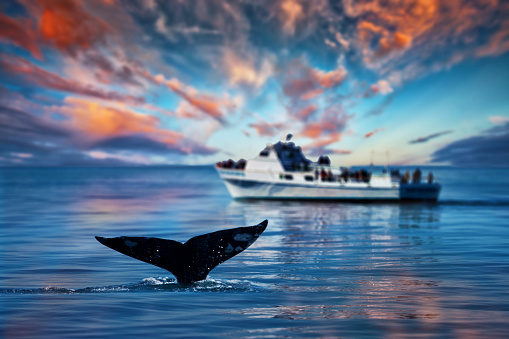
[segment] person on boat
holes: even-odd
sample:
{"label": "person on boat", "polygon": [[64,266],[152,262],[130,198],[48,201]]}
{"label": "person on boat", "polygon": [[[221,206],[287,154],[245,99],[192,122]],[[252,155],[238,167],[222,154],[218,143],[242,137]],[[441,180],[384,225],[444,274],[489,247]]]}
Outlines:
{"label": "person on boat", "polygon": [[409,170],[405,171],[404,178],[403,176],[402,183],[409,183],[410,177],[409,171],[407,171]]}
{"label": "person on boat", "polygon": [[419,184],[421,181],[421,172],[419,168],[418,168],[414,171],[413,175],[412,180],[414,184]]}
{"label": "person on boat", "polygon": [[433,177],[433,173],[431,172],[429,172],[428,175],[428,184],[432,184],[434,179]]}
{"label": "person on boat", "polygon": [[321,180],[324,181],[326,180],[327,175],[326,171],[322,168],[321,173]]}

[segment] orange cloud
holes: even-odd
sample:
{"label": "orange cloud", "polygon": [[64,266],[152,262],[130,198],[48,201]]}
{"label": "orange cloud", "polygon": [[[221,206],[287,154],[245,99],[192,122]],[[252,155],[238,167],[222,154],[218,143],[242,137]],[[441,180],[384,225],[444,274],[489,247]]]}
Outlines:
{"label": "orange cloud", "polygon": [[23,22],[20,22],[0,12],[0,27],[2,27],[0,30],[0,40],[6,40],[17,46],[21,47],[27,50],[35,57],[42,60],[42,55],[39,49],[37,42],[37,35],[36,31],[31,28],[32,24],[30,20],[23,20]]}
{"label": "orange cloud", "polygon": [[369,49],[374,42],[377,42],[378,46],[374,52],[374,57],[379,58],[383,57],[394,51],[406,49],[412,45],[412,36],[399,31],[393,33],[389,29],[379,25],[377,25],[369,21],[362,20],[358,22],[357,28],[359,31],[359,37],[365,47]]}
{"label": "orange cloud", "polygon": [[260,88],[274,72],[274,67],[273,62],[267,57],[260,57],[260,64],[256,67],[255,62],[249,53],[241,57],[238,55],[230,48],[226,48],[223,61],[224,68],[230,80],[230,83],[234,85],[247,85],[256,88]]}
{"label": "orange cloud", "polygon": [[329,150],[325,148],[332,144],[341,140],[342,134],[339,132],[334,132],[325,138],[313,141],[313,142],[303,147],[307,151],[313,156],[315,156],[333,153],[338,154],[349,154],[352,152],[345,150]]}
{"label": "orange cloud", "polygon": [[316,80],[321,86],[327,89],[331,88],[336,87],[342,84],[346,77],[347,71],[341,66],[334,70],[327,72],[315,69],[313,73]]}
{"label": "orange cloud", "polygon": [[375,57],[382,57],[394,51],[406,49],[406,48],[410,47],[412,41],[412,37],[408,35],[404,34],[400,32],[395,32],[393,35],[387,36],[382,37],[379,41],[379,45],[378,49],[375,53]]}
{"label": "orange cloud", "polygon": [[[348,122],[353,116],[349,116],[336,107],[328,107],[321,117],[319,121],[317,122],[306,123],[300,134],[307,137],[314,139],[321,138],[328,138],[328,140],[336,139],[333,141],[338,141],[342,133],[345,129]],[[318,143],[321,141],[317,141]]]}
{"label": "orange cloud", "polygon": [[[96,102],[75,98],[66,98],[65,102],[69,105],[57,111],[70,119],[65,124],[84,135],[88,138],[97,139],[116,136],[121,136],[140,133],[148,133],[157,134],[162,131],[157,127],[160,123],[159,119],[153,116],[134,112],[129,110],[122,110],[115,108],[104,106]],[[178,139],[177,134],[172,132],[168,134],[168,142],[175,143]]]}
{"label": "orange cloud", "polygon": [[60,123],[68,129],[74,131],[74,138],[79,147],[86,148],[99,145],[117,148],[111,140],[116,140],[120,138],[127,147],[131,144],[142,145],[146,148],[160,150],[163,144],[167,150],[175,150],[182,153],[190,153],[209,154],[216,151],[187,138],[181,133],[161,128],[160,121],[157,117],[128,110],[105,106],[96,102],[75,98],[65,98],[66,105],[61,107],[53,107],[53,111],[63,115],[66,119]]}
{"label": "orange cloud", "polygon": [[105,38],[106,34],[112,32],[112,28],[103,20],[93,15],[84,9],[83,3],[73,0],[37,0],[38,4],[42,7],[42,14],[39,20],[39,28],[42,35],[45,40],[53,44],[60,50],[74,55],[75,48],[82,48],[86,49]]}
{"label": "orange cloud", "polygon": [[320,123],[308,123],[306,125],[301,133],[304,136],[314,139],[314,138],[318,138],[322,133],[322,127]]}
{"label": "orange cloud", "polygon": [[[382,69],[383,65],[390,64],[393,69],[406,64],[408,68],[413,64],[418,64],[420,60],[431,58],[437,53],[442,52],[441,61],[433,65],[433,69],[440,69],[462,61],[466,58],[499,55],[509,50],[509,3],[495,0],[451,0],[447,1],[431,0],[388,1],[382,0],[344,0],[344,9],[347,16],[358,18],[357,29],[357,44],[362,50],[364,60],[369,66]],[[404,55],[411,47],[419,52],[419,57]],[[444,54],[450,54],[449,58],[444,58]],[[427,71],[428,67],[423,67],[423,71]]]}
{"label": "orange cloud", "polygon": [[294,0],[286,0],[281,3],[281,19],[283,22],[283,29],[286,34],[292,35],[295,33],[297,21],[303,18],[304,14],[302,5],[298,1]]}
{"label": "orange cloud", "polygon": [[369,138],[376,134],[377,133],[385,130],[385,128],[381,127],[383,128],[377,128],[374,130],[369,132],[364,135],[365,138]]}

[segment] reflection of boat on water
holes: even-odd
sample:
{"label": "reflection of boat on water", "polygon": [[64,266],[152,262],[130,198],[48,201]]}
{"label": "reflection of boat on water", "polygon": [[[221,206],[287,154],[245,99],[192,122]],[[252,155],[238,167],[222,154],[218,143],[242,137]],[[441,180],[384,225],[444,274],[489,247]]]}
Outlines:
{"label": "reflection of boat on water", "polygon": [[233,198],[280,199],[305,199],[378,201],[383,200],[401,201],[405,200],[436,201],[440,192],[441,184],[433,182],[432,174],[428,176],[428,182],[421,182],[421,172],[417,169],[410,180],[409,175],[402,176],[397,172],[380,171],[380,173],[364,170],[354,171],[344,168],[332,168],[328,156],[321,156],[316,163],[312,162],[303,155],[302,150],[287,138],[287,142],[278,142],[274,144],[269,144],[253,159],[247,161],[243,159],[236,162],[230,160],[216,163],[216,168]]}

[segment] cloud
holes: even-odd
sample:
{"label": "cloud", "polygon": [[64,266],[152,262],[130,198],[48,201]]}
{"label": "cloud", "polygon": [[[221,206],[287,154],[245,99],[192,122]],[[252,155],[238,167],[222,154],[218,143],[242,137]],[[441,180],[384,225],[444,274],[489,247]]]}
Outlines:
{"label": "cloud", "polygon": [[[189,138],[178,132],[162,129],[160,121],[156,117],[127,110],[123,110],[76,98],[66,98],[63,106],[45,106],[38,109],[46,113],[39,115],[33,114],[0,105],[0,155],[5,165],[19,164],[32,165],[37,164],[56,165],[89,164],[127,164],[130,155],[133,161],[139,163],[150,162],[151,155],[156,155],[160,158],[170,154],[191,154],[206,155],[215,154],[217,150]],[[103,152],[104,157],[97,157],[98,153],[89,153],[93,151]],[[59,118],[54,118],[56,113]]]}
{"label": "cloud", "polygon": [[350,42],[346,39],[343,36],[340,32],[336,32],[334,36],[337,42],[347,50],[351,49],[350,48]]}
{"label": "cloud", "polygon": [[305,124],[299,134],[300,135],[314,140],[303,147],[305,149],[313,154],[323,153],[326,147],[341,140],[349,122],[354,116],[346,114],[340,107],[334,106],[330,106],[320,115],[317,121],[308,123]]}
{"label": "cloud", "polygon": [[98,103],[75,98],[66,98],[67,105],[54,110],[68,118],[61,123],[73,131],[78,146],[85,149],[99,145],[106,146],[112,149],[119,145],[119,139],[129,143],[126,148],[130,145],[135,146],[135,150],[144,144],[147,150],[158,150],[157,145],[163,145],[167,150],[179,153],[213,154],[217,151],[193,140],[176,131],[161,128],[161,121],[155,116],[140,113],[126,109],[121,109],[105,106]]}
{"label": "cloud", "polygon": [[17,46],[21,47],[29,51],[32,55],[38,59],[42,59],[42,55],[37,40],[37,33],[33,26],[31,21],[26,19],[19,21],[12,18],[0,12],[0,25],[3,29],[0,29],[0,41],[6,40]]}
{"label": "cloud", "polygon": [[208,155],[216,153],[217,150],[196,143],[189,140],[182,142],[179,147],[152,139],[148,135],[133,135],[114,137],[101,140],[88,148],[92,150],[99,150],[116,153],[124,151],[130,154],[152,154],[167,155],[170,153],[189,154]]}
{"label": "cloud", "polygon": [[[349,115],[342,111],[341,107],[337,107],[331,106],[326,109],[320,116],[316,122],[312,122],[305,124],[303,130],[299,133],[302,135],[314,139],[322,137],[329,137],[333,135],[338,136],[346,129],[348,122],[354,117],[351,115]],[[338,137],[335,141],[339,141]]]}
{"label": "cloud", "polygon": [[83,6],[82,2],[71,0],[38,0],[37,2],[41,8],[42,13],[39,19],[39,29],[43,38],[49,43],[53,45],[63,52],[74,55],[78,49],[87,49],[99,42],[103,42],[107,34],[111,33],[112,29],[110,25],[102,19],[87,11]]}
{"label": "cloud", "polygon": [[281,82],[283,91],[284,94],[294,102],[311,99],[327,90],[331,90],[341,86],[347,77],[347,70],[342,66],[330,71],[325,71],[315,68],[310,67],[304,60],[296,59],[291,62],[282,74]]}
{"label": "cloud", "polygon": [[352,151],[348,150],[336,149],[332,149],[324,147],[318,147],[314,148],[311,148],[307,150],[309,151],[307,155],[310,156],[317,157],[323,155],[329,155],[333,154],[342,155],[347,155],[352,154]]}
{"label": "cloud", "polygon": [[389,94],[393,92],[393,89],[388,81],[381,79],[376,83],[370,86],[368,90],[364,95],[364,97],[370,97],[379,94],[385,95]]}
{"label": "cloud", "polygon": [[112,91],[105,91],[79,82],[74,80],[68,80],[54,73],[45,70],[24,59],[13,57],[0,59],[0,67],[7,72],[16,77],[21,77],[24,81],[24,85],[31,87],[35,85],[48,89],[81,95],[95,98],[105,100],[125,102],[137,105],[144,103],[145,99],[142,97],[137,97]]}
{"label": "cloud", "polygon": [[[198,42],[204,42],[208,45],[217,42],[226,42],[230,43],[246,41],[250,27],[250,21],[246,16],[243,9],[244,2],[228,2],[220,0],[208,0],[210,1],[192,2],[187,1],[165,2],[159,2],[156,16],[149,11],[148,18],[152,17],[154,30],[164,36],[170,43],[178,45],[183,44],[194,45]],[[139,7],[143,7],[143,4],[138,4]],[[142,10],[142,13],[147,11]]]}
{"label": "cloud", "polygon": [[394,94],[390,94],[392,95],[387,96],[384,101],[383,101],[379,104],[370,110],[367,114],[367,116],[377,116],[382,114],[386,108],[390,106],[392,103],[394,96]]}
{"label": "cloud", "polygon": [[491,123],[498,124],[503,124],[509,122],[509,117],[497,116],[492,116],[488,118]]}
{"label": "cloud", "polygon": [[431,162],[436,163],[448,163],[455,166],[466,167],[509,167],[509,148],[506,146],[509,145],[509,122],[502,125],[496,126],[483,132],[479,135],[459,140],[452,143],[434,152],[431,156]]}
{"label": "cloud", "polygon": [[343,4],[346,16],[357,20],[356,28],[357,32],[356,37],[352,42],[365,65],[390,82],[392,86],[400,86],[403,82],[447,68],[466,59],[500,55],[509,50],[509,4],[496,1],[473,0],[427,1],[414,0],[404,1],[364,0],[345,0]]}
{"label": "cloud", "polygon": [[318,106],[314,104],[310,104],[301,109],[295,116],[299,118],[302,121],[306,121],[317,112],[318,108]]}
{"label": "cloud", "polygon": [[[230,111],[236,108],[236,103],[227,97],[222,98],[218,98],[212,95],[199,93],[197,90],[192,87],[183,85],[177,78],[172,78],[172,79],[165,81],[166,86],[186,101],[187,103],[207,116],[211,117],[222,123],[225,123],[225,119],[228,111]],[[192,113],[189,117],[195,116]]]}
{"label": "cloud", "polygon": [[295,32],[297,23],[300,19],[304,17],[303,7],[298,1],[294,0],[284,0],[281,4],[281,18],[283,25],[283,31],[287,34],[292,36]]}
{"label": "cloud", "polygon": [[[158,126],[160,122],[159,119],[154,116],[139,113],[126,109],[121,109],[105,106],[97,102],[70,97],[65,99],[65,105],[60,107],[53,107],[52,110],[68,118],[61,123],[69,128],[83,135],[83,138],[90,139],[98,139],[131,134],[146,133],[155,133],[159,132]],[[178,137],[175,133],[170,140],[173,143],[177,141]]]}
{"label": "cloud", "polygon": [[258,135],[263,136],[274,136],[278,134],[283,134],[283,130],[287,127],[284,123],[269,123],[261,121],[262,122],[253,123],[249,124],[249,127],[254,128],[257,132]]}
{"label": "cloud", "polygon": [[378,133],[378,132],[385,131],[385,128],[383,127],[381,128],[377,128],[374,130],[369,132],[364,135],[365,138],[369,138]]}
{"label": "cloud", "polygon": [[259,88],[264,85],[268,78],[272,76],[274,72],[274,57],[269,56],[254,58],[253,56],[255,52],[253,51],[239,55],[233,48],[226,48],[224,52],[223,65],[226,74],[229,76],[230,84],[235,85],[245,85],[255,88]]}
{"label": "cloud", "polygon": [[143,87],[143,85],[137,78],[137,69],[132,67],[126,63],[120,62],[117,60],[113,60],[96,51],[94,51],[87,53],[83,53],[82,58],[83,58],[83,62],[82,66],[86,67],[88,71],[95,70],[95,76],[102,84],[112,84],[112,83],[124,85],[130,85],[139,87]]}
{"label": "cloud", "polygon": [[449,134],[453,132],[452,130],[448,130],[446,131],[438,132],[424,137],[420,137],[414,140],[409,141],[409,144],[415,144],[428,142],[430,140],[439,137],[443,135]]}
{"label": "cloud", "polygon": [[[35,115],[19,110],[14,109],[4,106],[0,106],[0,159],[0,165],[56,164],[56,154],[63,154],[63,149],[62,145],[71,137],[71,132],[42,116]],[[23,153],[25,156],[18,156]]]}
{"label": "cloud", "polygon": [[326,136],[315,140],[309,144],[305,145],[303,148],[310,156],[314,156],[327,155],[333,154],[346,155],[351,154],[351,151],[347,150],[337,149],[331,149],[326,147],[336,142],[340,141],[342,137],[342,133],[338,132],[332,132]]}

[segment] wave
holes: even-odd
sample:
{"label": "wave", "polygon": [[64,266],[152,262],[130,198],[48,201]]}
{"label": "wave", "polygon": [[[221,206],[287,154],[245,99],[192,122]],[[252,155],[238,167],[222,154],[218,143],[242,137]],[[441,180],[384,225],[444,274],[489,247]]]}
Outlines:
{"label": "wave", "polygon": [[222,281],[213,279],[209,279],[191,284],[179,284],[174,278],[164,277],[155,278],[151,277],[143,279],[141,282],[136,283],[98,287],[90,287],[75,289],[50,286],[41,288],[8,288],[0,289],[0,294],[76,294],[99,293],[137,292],[146,291],[161,292],[159,291],[174,292],[254,292],[261,291],[265,289],[264,285],[260,284],[254,284],[250,282],[238,280]]}

